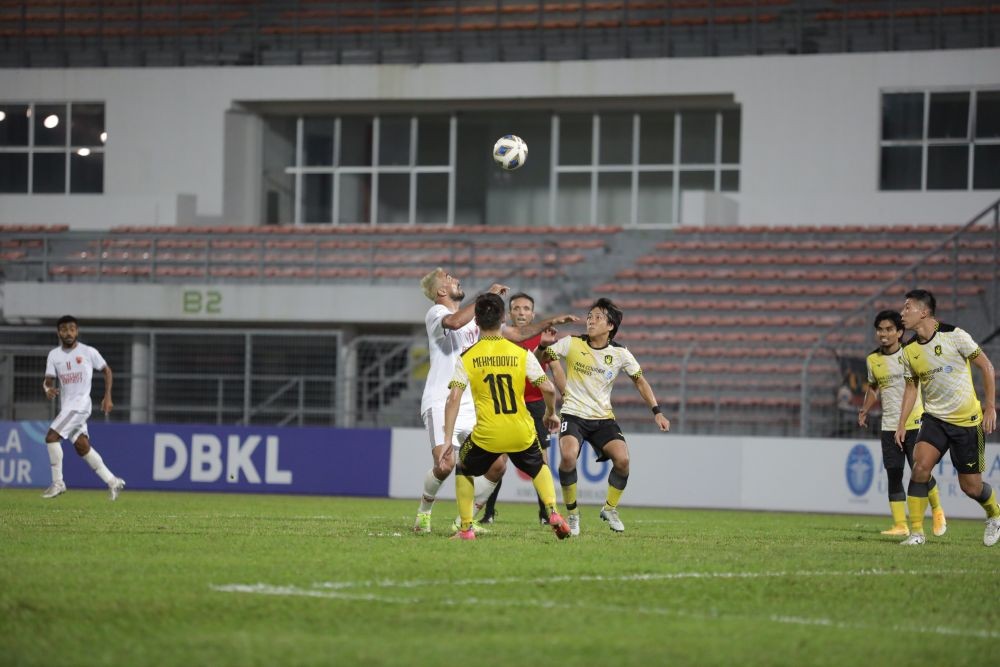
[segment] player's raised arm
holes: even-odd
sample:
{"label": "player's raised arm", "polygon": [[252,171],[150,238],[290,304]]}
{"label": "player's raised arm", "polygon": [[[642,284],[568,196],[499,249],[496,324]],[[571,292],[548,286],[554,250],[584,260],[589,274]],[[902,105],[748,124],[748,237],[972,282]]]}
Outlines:
{"label": "player's raised arm", "polygon": [[994,369],[993,365],[984,352],[980,351],[980,353],[972,359],[972,364],[978,368],[982,375],[984,394],[984,399],[982,403],[983,417],[982,425],[985,434],[990,434],[995,430],[997,417],[996,408],[996,391]]}
{"label": "player's raised arm", "polygon": [[662,413],[657,403],[654,392],[648,382],[643,375],[639,374],[632,378],[634,383],[640,394],[654,415],[654,420],[662,432],[670,431],[670,422]]}

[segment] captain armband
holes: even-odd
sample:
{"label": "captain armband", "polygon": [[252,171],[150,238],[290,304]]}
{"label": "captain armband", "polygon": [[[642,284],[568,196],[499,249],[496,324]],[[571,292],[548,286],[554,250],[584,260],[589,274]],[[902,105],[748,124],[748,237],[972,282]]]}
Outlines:
{"label": "captain armband", "polygon": [[545,353],[548,358],[553,361],[559,361],[559,355],[552,350],[550,346],[543,349]]}
{"label": "captain armband", "polygon": [[464,390],[467,385],[454,380],[452,380],[448,386],[449,389],[458,388]]}

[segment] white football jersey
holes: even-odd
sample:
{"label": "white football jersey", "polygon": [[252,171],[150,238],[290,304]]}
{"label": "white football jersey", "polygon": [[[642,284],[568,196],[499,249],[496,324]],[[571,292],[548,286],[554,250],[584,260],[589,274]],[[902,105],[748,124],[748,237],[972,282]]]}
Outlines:
{"label": "white football jersey", "polygon": [[[444,405],[450,392],[449,385],[461,354],[479,339],[480,331],[474,319],[459,329],[452,330],[444,328],[442,320],[453,313],[445,305],[436,304],[427,311],[425,322],[428,338],[430,366],[425,385],[420,409],[422,414],[431,407]],[[465,388],[459,413],[476,414],[470,391]]]}
{"label": "white football jersey", "polygon": [[59,383],[61,410],[75,410],[90,413],[92,409],[91,391],[93,371],[103,371],[107,364],[99,352],[93,347],[77,342],[72,349],[67,350],[60,346],[53,349],[48,355],[45,376],[50,377],[58,377]]}

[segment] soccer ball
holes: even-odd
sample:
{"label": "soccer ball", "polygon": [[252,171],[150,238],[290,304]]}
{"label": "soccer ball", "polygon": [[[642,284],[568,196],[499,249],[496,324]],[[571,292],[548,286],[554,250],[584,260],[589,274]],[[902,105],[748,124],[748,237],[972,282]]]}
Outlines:
{"label": "soccer ball", "polygon": [[514,170],[520,168],[526,161],[528,154],[528,146],[519,136],[508,134],[497,140],[493,149],[493,157],[495,162],[505,170]]}

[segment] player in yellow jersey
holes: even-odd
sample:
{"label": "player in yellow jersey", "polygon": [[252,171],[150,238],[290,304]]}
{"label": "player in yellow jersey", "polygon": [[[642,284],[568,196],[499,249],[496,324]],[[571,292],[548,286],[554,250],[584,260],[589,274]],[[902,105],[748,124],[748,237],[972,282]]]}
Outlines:
{"label": "player in yellow jersey", "polygon": [[566,359],[566,385],[561,413],[559,473],[570,527],[573,535],[580,533],[580,515],[576,499],[577,461],[582,443],[587,440],[598,454],[598,461],[612,460],[612,468],[609,474],[606,501],[599,515],[614,532],[624,532],[624,526],[617,512],[618,503],[627,483],[630,463],[628,447],[611,407],[610,395],[616,378],[623,369],[630,377],[653,414],[655,422],[661,431],[669,431],[670,423],[661,413],[652,389],[643,376],[639,364],[631,353],[613,340],[621,325],[623,314],[608,298],[600,298],[593,304],[586,318],[587,335],[566,337],[545,349],[550,359]]}
{"label": "player in yellow jersey", "polygon": [[[968,333],[957,327],[939,322],[935,317],[936,301],[930,292],[918,289],[907,292],[901,315],[904,325],[917,335],[903,347],[904,374],[907,378],[895,440],[902,445],[906,435],[906,420],[915,403],[919,385],[925,406],[918,435],[908,493],[908,504],[911,535],[900,544],[919,545],[924,543],[923,517],[928,501],[928,487],[931,471],[948,449],[963,492],[982,506],[987,516],[983,541],[986,546],[993,546],[1000,538],[1000,512],[995,491],[981,478],[985,467],[985,434],[992,433],[996,425],[996,391],[993,365]],[[984,400],[980,405],[972,380],[970,363],[978,368],[983,378]]]}
{"label": "player in yellow jersey", "polygon": [[[500,335],[505,308],[502,298],[488,292],[478,297],[475,303],[475,319],[480,331],[479,341],[464,351],[456,364],[444,413],[445,442],[451,441],[465,390],[469,387],[475,407],[476,423],[461,447],[456,475],[456,492],[460,518],[460,528],[455,537],[466,540],[476,538],[472,527],[474,491],[473,478],[487,472],[496,460],[505,454],[516,467],[530,476],[549,517],[549,523],[559,540],[570,536],[569,524],[556,512],[555,491],[551,471],[543,461],[542,450],[531,415],[525,406],[524,395],[526,380],[540,388],[545,405],[543,421],[550,430],[555,430],[559,423],[555,415],[555,389],[534,355]],[[452,449],[448,447],[443,457],[452,458]]]}
{"label": "player in yellow jersey", "polygon": [[[901,446],[895,442],[895,433],[907,377],[903,372],[902,339],[904,328],[900,314],[892,310],[882,310],[874,319],[875,334],[880,346],[866,358],[868,388],[858,416],[858,424],[865,428],[870,409],[881,399],[882,408],[881,431],[881,444],[883,463],[887,475],[889,504],[894,523],[893,527],[881,533],[885,535],[908,537],[909,529],[906,520],[906,494],[903,484],[904,465],[908,463],[913,469],[913,454],[924,406],[918,395],[906,421],[906,436]],[[935,480],[932,476],[928,483],[928,497],[932,511],[933,531],[936,536],[944,535],[947,529],[946,519],[940,503],[940,491]]]}

